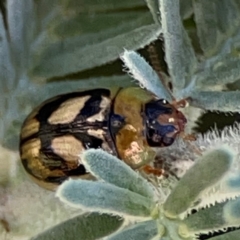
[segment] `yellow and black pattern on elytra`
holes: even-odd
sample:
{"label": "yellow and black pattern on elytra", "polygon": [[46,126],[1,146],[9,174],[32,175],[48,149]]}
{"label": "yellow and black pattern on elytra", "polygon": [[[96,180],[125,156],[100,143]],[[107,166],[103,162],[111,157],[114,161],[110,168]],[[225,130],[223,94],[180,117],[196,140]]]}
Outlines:
{"label": "yellow and black pattern on elytra", "polygon": [[23,165],[25,169],[33,179],[36,182],[41,186],[52,190],[69,177],[78,177],[85,178],[92,177],[87,172],[81,161],[81,154],[85,149],[94,148],[100,148],[113,155],[117,156],[127,164],[134,169],[139,169],[154,159],[156,152],[152,147],[165,147],[171,145],[179,133],[183,131],[186,123],[186,118],[177,108],[178,104],[170,104],[165,99],[160,99],[152,93],[144,89],[131,87],[123,89],[116,88],[108,89],[96,89],[79,92],[75,92],[58,96],[46,101],[32,112],[25,121],[22,128],[20,142],[20,152]]}
{"label": "yellow and black pattern on elytra", "polygon": [[81,176],[87,173],[80,161],[79,154],[84,150],[90,148],[101,148],[114,155],[118,155],[109,130],[109,120],[112,100],[110,90],[106,89],[96,89],[82,92],[76,92],[65,94],[49,100],[36,109],[26,120],[23,125],[20,143],[20,152],[23,165],[27,172],[40,184],[47,188],[52,188],[51,186],[47,187],[45,183],[52,184],[59,184],[70,176]]}

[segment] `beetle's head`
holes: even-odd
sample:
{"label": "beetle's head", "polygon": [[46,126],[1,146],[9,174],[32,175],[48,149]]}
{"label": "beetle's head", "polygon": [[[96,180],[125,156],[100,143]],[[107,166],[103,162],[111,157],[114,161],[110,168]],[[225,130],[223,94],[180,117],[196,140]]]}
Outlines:
{"label": "beetle's head", "polygon": [[144,121],[145,121],[146,136],[149,146],[156,147],[168,146],[172,144],[179,133],[183,131],[187,121],[185,117],[176,107],[169,103],[164,99],[160,99],[158,100],[154,100],[146,103],[145,108],[145,117]]}

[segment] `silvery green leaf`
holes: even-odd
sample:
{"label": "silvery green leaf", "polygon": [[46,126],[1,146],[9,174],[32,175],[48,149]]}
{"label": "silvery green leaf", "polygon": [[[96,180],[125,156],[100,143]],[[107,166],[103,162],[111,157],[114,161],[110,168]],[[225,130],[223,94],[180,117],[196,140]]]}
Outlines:
{"label": "silvery green leaf", "polygon": [[146,180],[133,170],[126,164],[119,159],[113,156],[102,150],[91,149],[84,152],[81,157],[83,163],[87,170],[96,177],[121,188],[127,189],[138,194],[146,197],[152,199],[154,198],[154,193],[151,185]]}
{"label": "silvery green leaf", "polygon": [[240,199],[235,199],[237,200],[231,200],[227,202],[224,203],[220,203],[205,209],[201,210],[196,213],[191,215],[185,219],[184,219],[182,223],[187,227],[190,232],[195,233],[208,233],[210,229],[211,230],[222,230],[227,228],[228,227],[237,227],[239,226],[240,218],[239,210],[240,206]]}
{"label": "silvery green leaf", "polygon": [[220,149],[216,149],[208,152],[198,159],[191,169],[189,169],[186,173],[180,180],[176,187],[174,188],[164,204],[164,210],[166,215],[173,217],[186,212],[188,208],[192,208],[197,204],[200,199],[202,192],[212,187],[221,180],[224,175],[229,171],[235,154],[227,147],[224,146]]}
{"label": "silvery green leaf", "polygon": [[240,1],[236,0],[235,1],[235,2],[239,10],[240,10]]}
{"label": "silvery green leaf", "polygon": [[225,40],[230,36],[239,25],[239,10],[234,0],[223,0],[220,2],[217,0],[207,1],[209,0],[195,0],[193,5],[194,7],[194,13],[199,39],[202,49],[204,52],[205,56],[211,56],[215,54],[219,49]]}
{"label": "silvery green leaf", "polygon": [[[52,48],[48,49],[48,53],[46,52],[39,58],[38,65],[33,67],[31,71],[32,74],[40,76],[49,78],[55,76],[60,76],[89,69],[101,65],[118,58],[124,47],[128,49],[138,49],[143,47],[148,44],[159,36],[160,32],[158,25],[151,24],[133,30],[113,37],[92,45],[88,45],[84,46],[75,41],[75,45],[71,45],[67,44],[65,49],[60,50],[60,44],[56,49],[56,45],[53,45]],[[54,54],[55,50],[58,54]]]}
{"label": "silvery green leaf", "polygon": [[10,45],[7,38],[7,33],[4,25],[3,18],[2,14],[0,12],[0,57],[0,86],[0,92],[1,96],[0,107],[0,115],[3,116],[4,114],[5,101],[4,97],[9,98],[8,92],[12,90],[12,88],[14,88],[16,84],[15,73],[14,69],[12,65],[11,58]]}
{"label": "silvery green leaf", "polygon": [[155,237],[157,236],[158,232],[157,222],[153,220],[149,220],[151,221],[147,221],[139,223],[138,223],[115,234],[114,235],[109,237],[108,240],[119,240],[128,239],[147,240],[151,240]]}
{"label": "silvery green leaf", "polygon": [[[223,35],[224,40],[226,40],[229,38],[227,37],[226,36],[227,34],[231,34],[229,35],[235,34],[235,30],[238,30],[239,26],[240,15],[239,17],[240,12],[238,8],[237,7],[236,0],[221,0],[221,3],[218,2],[220,1],[216,1],[217,4],[216,9],[219,31],[220,29],[221,33],[225,35],[224,37]],[[223,17],[224,14],[224,19]]]}
{"label": "silvery green leaf", "polygon": [[[57,11],[57,13],[48,24],[47,28],[42,32],[31,46],[31,64],[30,69],[38,68],[38,65],[44,64],[45,60],[50,58],[51,59],[55,57],[59,58],[63,57],[63,61],[65,64],[66,59],[64,59],[65,53],[68,56],[74,56],[75,52],[80,50],[79,55],[82,49],[85,54],[84,49],[88,50],[85,55],[81,55],[75,64],[83,65],[78,62],[80,62],[91,55],[93,60],[88,63],[88,59],[86,59],[86,64],[93,64],[98,61],[102,61],[102,58],[94,57],[94,51],[91,51],[91,48],[105,41],[110,44],[102,49],[103,54],[110,52],[115,49],[115,43],[111,43],[111,39],[119,35],[130,32],[137,28],[153,23],[150,13],[145,10],[140,12],[132,10],[124,12],[116,9],[112,12],[94,12],[90,7],[92,3],[88,6],[89,2],[86,2],[82,8],[83,14],[81,13],[75,14],[71,11],[67,13],[64,12],[64,8],[60,3],[53,9],[62,9],[61,11]],[[72,63],[66,65],[70,66],[73,65]],[[79,72],[85,67],[82,68],[80,67]],[[126,39],[124,39],[123,45],[123,46]],[[59,74],[54,74],[55,76]]]}
{"label": "silvery green leaf", "polygon": [[153,18],[155,22],[156,23],[161,24],[161,18],[160,9],[159,2],[155,0],[145,0],[150,11],[151,11]]}
{"label": "silvery green leaf", "polygon": [[213,88],[217,86],[223,87],[227,84],[232,83],[239,79],[240,77],[239,71],[240,67],[240,58],[231,56],[231,54],[229,54],[217,59],[217,61],[212,63],[209,67],[204,69],[204,71],[199,72],[196,76],[197,80],[196,83],[196,87],[202,90],[205,89]]}
{"label": "silvery green leaf", "polygon": [[240,206],[240,198],[236,198],[235,200],[231,200],[225,203],[223,210],[223,215],[224,219],[229,225],[234,226],[239,226],[240,218],[240,210],[239,212]]}
{"label": "silvery green leaf", "polygon": [[177,95],[177,91],[182,89],[188,85],[190,80],[191,76],[196,69],[198,63],[195,54],[189,38],[182,24],[179,9],[179,0],[159,0],[161,13],[162,28],[166,52],[166,59],[168,66],[169,72],[172,79],[174,95]]}
{"label": "silvery green leaf", "polygon": [[[159,1],[153,0],[145,0],[150,11],[151,11],[153,18],[155,22],[161,24],[161,17]],[[180,0],[180,14],[183,19],[189,18],[193,13],[193,11],[192,0]]]}
{"label": "silvery green leaf", "polygon": [[20,1],[8,0],[7,3],[7,17],[12,53],[14,57],[12,58],[16,71],[22,74],[27,67],[28,63],[29,46],[31,42],[33,36],[35,20],[34,22],[34,1],[30,0],[24,0]]}
{"label": "silvery green leaf", "polygon": [[145,11],[140,11],[140,12],[131,10],[133,11],[120,12],[106,13],[97,13],[92,16],[92,12],[86,13],[85,14],[71,15],[62,19],[61,16],[52,20],[47,29],[45,38],[49,37],[55,41],[58,40],[62,43],[65,39],[76,36],[82,37],[81,39],[85,38],[85,42],[81,41],[83,45],[91,44],[92,45],[99,42],[135,29],[142,26],[153,23],[149,12]]}
{"label": "silvery green leaf", "polygon": [[78,0],[61,0],[63,7],[66,12],[74,12],[78,13],[91,11],[94,12],[100,12],[107,11],[109,12],[117,10],[128,9],[145,6],[145,5],[144,1],[138,0],[134,0],[130,1],[126,0],[119,1],[105,0],[90,0],[92,1],[85,0],[81,1],[80,5]]}
{"label": "silvery green leaf", "polygon": [[212,240],[239,240],[240,230],[234,230],[236,231],[228,232],[227,232],[219,236],[217,236],[210,239]]}
{"label": "silvery green leaf", "polygon": [[61,4],[59,0],[52,0],[50,1],[46,0],[43,0],[35,2],[35,33],[34,37],[35,37],[45,30],[54,19],[58,18],[59,15],[63,16],[62,12],[61,11]]}
{"label": "silvery green leaf", "polygon": [[123,54],[121,56],[122,61],[123,61],[129,75],[140,83],[140,86],[142,86],[151,92],[155,94],[160,98],[164,98],[169,101],[172,101],[173,99],[168,89],[167,89],[159,78],[157,74],[147,62],[140,55],[133,51],[131,51],[125,50]]}
{"label": "silvery green leaf", "polygon": [[123,220],[118,217],[105,214],[93,213],[88,213],[72,218],[57,225],[31,238],[31,240],[71,240],[82,239],[93,240],[101,238],[110,234],[117,230],[123,224]]}
{"label": "silvery green leaf", "polygon": [[[147,8],[144,9],[145,4],[142,0],[116,2],[105,0],[98,1],[94,0],[91,1],[83,0],[80,5],[79,2],[74,0],[73,1],[63,0],[59,1],[55,0],[50,1],[42,0],[37,3],[36,10],[37,17],[36,19],[38,23],[37,26],[40,30],[39,32],[45,31],[45,35],[48,41],[54,36],[58,36],[60,41],[68,36],[79,34],[83,35],[87,32],[98,33],[108,28],[112,25],[118,28],[123,25],[122,22],[126,21],[131,21],[136,14],[135,19],[141,14],[143,15],[147,13]],[[136,8],[141,8],[141,12],[133,10]],[[98,38],[93,38],[90,40],[95,42]],[[109,17],[108,21],[103,18]],[[150,15],[148,12],[149,19],[150,21]],[[126,12],[122,10],[126,8]]]}
{"label": "silvery green leaf", "polygon": [[85,180],[73,180],[69,180],[64,182],[58,189],[56,195],[62,201],[68,204],[73,207],[80,208],[87,211],[105,213],[122,216],[130,216],[136,218],[149,218],[154,205],[154,203],[148,198],[142,196],[138,194],[132,192],[126,189],[120,188],[108,183]]}
{"label": "silvery green leaf", "polygon": [[240,107],[239,105],[240,93],[239,91],[216,92],[212,91],[193,91],[190,96],[191,100],[190,104],[195,107],[201,108],[207,110],[221,111],[228,112],[232,111],[234,112],[239,111]]}
{"label": "silvery green leaf", "polygon": [[[113,38],[120,34],[131,31],[137,28],[152,22],[151,17],[149,13],[144,13],[142,14],[132,11],[128,13],[102,14],[97,14],[92,17],[91,13],[86,14],[82,14],[75,16],[70,15],[70,17],[62,20],[55,18],[48,24],[48,28],[43,32],[39,35],[35,42],[31,45],[32,59],[35,62],[33,66],[34,66],[44,57],[50,57],[58,54],[63,51],[74,52],[76,49],[84,47],[88,45],[93,45],[103,41],[109,39]],[[132,20],[126,24],[125,19]],[[76,23],[72,23],[72,21],[76,20]],[[81,28],[81,34],[78,33]],[[69,27],[68,24],[74,25]],[[114,21],[115,25],[111,23]],[[106,22],[110,22],[107,25]],[[72,20],[70,22],[69,18]],[[67,30],[65,29],[67,26]]]}
{"label": "silvery green leaf", "polygon": [[186,19],[190,17],[193,13],[193,1],[191,0],[180,0],[180,14],[183,19]]}

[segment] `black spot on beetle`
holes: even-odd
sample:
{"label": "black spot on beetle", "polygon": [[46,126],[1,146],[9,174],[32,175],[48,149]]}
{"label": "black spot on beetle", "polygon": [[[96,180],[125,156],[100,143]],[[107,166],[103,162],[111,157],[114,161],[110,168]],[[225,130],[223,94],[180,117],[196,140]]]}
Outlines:
{"label": "black spot on beetle", "polygon": [[62,176],[60,177],[50,176],[46,178],[45,177],[44,181],[56,184],[61,184],[62,183],[70,177],[68,176]]}
{"label": "black spot on beetle", "polygon": [[87,173],[85,167],[81,164],[76,168],[68,171],[64,171],[65,174],[69,176],[76,176],[83,175]]}
{"label": "black spot on beetle", "polygon": [[78,97],[91,96],[94,98],[103,96],[110,97],[110,90],[106,89],[93,89],[95,90],[90,90],[82,92],[75,92],[61,95],[51,101],[51,100],[43,105],[36,116],[36,118],[40,123],[44,122],[45,123],[54,111],[56,111],[62,103],[70,99],[72,99]]}
{"label": "black spot on beetle", "polygon": [[74,137],[80,141],[84,145],[85,149],[93,148],[96,149],[101,147],[103,142],[103,140],[93,136],[91,136],[87,134],[77,133],[79,134],[73,134]]}
{"label": "black spot on beetle", "polygon": [[100,104],[102,100],[102,96],[100,95],[93,95],[85,102],[84,106],[80,111],[79,113],[74,120],[75,121],[85,122],[87,119],[88,118],[95,115],[99,113],[101,109],[100,106]]}
{"label": "black spot on beetle", "polygon": [[[26,159],[21,159],[22,161],[22,163],[25,169],[28,174],[32,175],[32,171],[31,170],[28,166],[28,160]],[[35,177],[39,179],[41,178]]]}

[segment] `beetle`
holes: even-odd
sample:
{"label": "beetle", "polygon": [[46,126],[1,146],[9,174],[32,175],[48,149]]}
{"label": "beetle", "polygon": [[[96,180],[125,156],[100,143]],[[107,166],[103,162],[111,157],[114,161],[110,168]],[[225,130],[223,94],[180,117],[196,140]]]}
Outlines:
{"label": "beetle", "polygon": [[171,145],[179,133],[183,131],[187,121],[185,117],[176,107],[165,100],[159,98],[149,91],[135,87],[117,88],[107,89],[101,88],[69,93],[57,96],[46,101],[34,110],[26,119],[23,124],[20,136],[20,153],[22,163],[26,171],[36,183],[45,188],[53,190],[66,179],[73,177],[88,178],[90,174],[86,170],[81,161],[79,154],[83,151],[90,148],[100,148],[113,155],[118,157],[134,169],[138,169],[146,164],[154,158],[155,152],[152,147],[165,147]]}

